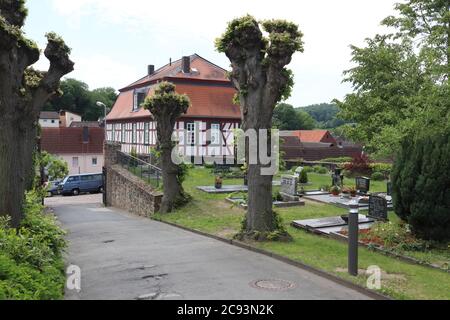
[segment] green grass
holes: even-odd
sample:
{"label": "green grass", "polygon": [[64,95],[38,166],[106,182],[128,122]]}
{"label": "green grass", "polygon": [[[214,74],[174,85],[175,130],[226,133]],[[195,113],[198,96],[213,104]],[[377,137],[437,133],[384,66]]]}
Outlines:
{"label": "green grass", "polygon": [[[347,269],[347,245],[341,242],[312,234],[291,227],[290,223],[294,220],[342,215],[347,211],[330,205],[308,202],[305,207],[297,208],[277,209],[294,240],[290,243],[267,242],[261,243],[251,243],[255,247],[264,249],[323,270],[364,286],[367,278],[361,275],[355,279],[339,269]],[[231,238],[240,228],[241,222],[245,214],[244,211],[225,202],[226,195],[212,195],[201,192],[195,187],[214,184],[214,176],[206,169],[193,169],[183,186],[193,197],[193,201],[185,207],[169,215],[157,215],[159,219],[222,237]],[[390,276],[382,281],[382,292],[396,299],[450,299],[450,274],[422,266],[406,263],[399,260],[361,247],[359,261],[361,269],[366,269],[375,264]],[[312,185],[310,189],[331,183],[329,175],[309,174]],[[385,182],[373,182],[372,191],[385,191]],[[229,185],[242,184],[242,179],[235,180],[225,180],[224,184]],[[432,260],[436,258],[436,252],[421,253]],[[445,250],[438,257],[448,258],[449,251]],[[394,220],[398,219],[391,213],[390,218]],[[417,252],[418,257],[422,256]]]}

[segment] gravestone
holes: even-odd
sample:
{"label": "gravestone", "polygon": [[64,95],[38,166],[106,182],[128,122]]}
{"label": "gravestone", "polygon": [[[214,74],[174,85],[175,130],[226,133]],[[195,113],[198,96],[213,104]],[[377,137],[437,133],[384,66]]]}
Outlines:
{"label": "gravestone", "polygon": [[332,174],[332,186],[344,187],[344,177],[342,174],[342,169],[338,168],[336,168],[334,174]]}
{"label": "gravestone", "polygon": [[388,221],[388,205],[387,201],[385,197],[375,195],[371,195],[369,199],[369,212],[368,217],[381,221]]}
{"label": "gravestone", "polygon": [[283,193],[290,196],[297,196],[298,192],[298,191],[297,187],[298,181],[297,177],[293,176],[283,176],[281,179],[281,193]]}
{"label": "gravestone", "polygon": [[366,194],[369,192],[370,188],[370,183],[371,179],[366,177],[357,177],[356,180],[356,190],[360,192]]}
{"label": "gravestone", "polygon": [[392,187],[392,182],[388,182],[387,185],[387,194],[388,196],[392,196],[392,191],[393,185]]}

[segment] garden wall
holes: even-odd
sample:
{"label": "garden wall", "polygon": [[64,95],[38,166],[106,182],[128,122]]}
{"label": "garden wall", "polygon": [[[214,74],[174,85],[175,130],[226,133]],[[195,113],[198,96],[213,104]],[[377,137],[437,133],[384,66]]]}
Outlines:
{"label": "garden wall", "polygon": [[155,213],[159,211],[162,200],[162,193],[155,190],[145,182],[122,167],[117,162],[117,154],[121,149],[120,144],[113,144],[109,143],[105,145],[106,190],[106,206],[115,207],[129,212],[136,215],[146,217],[150,217]]}

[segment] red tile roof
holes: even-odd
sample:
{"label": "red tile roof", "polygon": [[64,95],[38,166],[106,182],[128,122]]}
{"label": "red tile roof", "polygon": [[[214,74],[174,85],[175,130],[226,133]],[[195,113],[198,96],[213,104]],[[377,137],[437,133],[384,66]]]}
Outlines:
{"label": "red tile roof", "polygon": [[292,136],[299,138],[301,142],[310,143],[328,143],[337,144],[336,140],[334,138],[330,132],[326,130],[301,130],[297,131],[285,131],[285,133],[287,133]]}
{"label": "red tile roof", "polygon": [[99,154],[103,153],[103,146],[105,131],[101,128],[89,128],[89,143],[83,143],[83,128],[43,128],[41,135],[41,144],[42,150],[52,154],[84,154],[88,153],[93,154]]}
{"label": "red tile roof", "polygon": [[227,71],[199,56],[195,54],[190,56],[191,62],[191,73],[183,73],[181,69],[181,60],[176,61],[159,69],[151,76],[147,76],[121,90],[121,92],[111,112],[108,116],[108,121],[117,120],[152,117],[150,112],[141,108],[137,111],[133,111],[134,96],[134,89],[151,86],[148,95],[149,97],[153,94],[157,82],[164,80],[172,82],[176,85],[176,91],[181,94],[187,94],[191,101],[191,105],[185,117],[206,118],[223,118],[240,120],[241,116],[240,107],[233,104],[233,98],[236,92],[230,81],[227,77]]}
{"label": "red tile roof", "polygon": [[190,56],[191,64],[191,73],[182,73],[182,59],[176,61],[166,65],[155,71],[154,75],[148,75],[120,90],[121,91],[126,91],[137,86],[141,86],[153,82],[167,78],[189,79],[200,80],[217,81],[230,82],[227,76],[227,70],[220,67],[203,58],[196,54]]}
{"label": "red tile roof", "polygon": [[[216,118],[241,119],[240,107],[233,103],[233,98],[236,92],[234,88],[230,87],[195,84],[184,84],[176,84],[176,91],[181,94],[186,94],[190,99],[191,105],[185,117],[208,118]],[[108,120],[115,120],[147,117],[151,117],[151,113],[142,108],[134,112],[132,111],[133,99],[133,90],[122,92],[116,102],[111,112],[108,116]],[[150,96],[154,93],[154,86],[147,95]]]}

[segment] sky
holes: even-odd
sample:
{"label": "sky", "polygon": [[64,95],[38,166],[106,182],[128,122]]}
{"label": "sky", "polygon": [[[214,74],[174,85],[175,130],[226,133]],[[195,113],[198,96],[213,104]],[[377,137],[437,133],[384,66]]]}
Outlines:
{"label": "sky", "polygon": [[[146,75],[148,64],[153,64],[158,68],[168,63],[170,58],[176,60],[185,55],[197,54],[228,70],[230,63],[225,55],[215,50],[214,40],[222,34],[230,20],[249,13],[259,20],[277,18],[285,19],[296,23],[304,34],[305,52],[295,54],[289,67],[295,73],[295,85],[292,96],[287,102],[297,107],[340,99],[353,90],[349,84],[343,82],[343,71],[352,67],[350,45],[364,46],[364,39],[387,30],[379,24],[382,19],[394,13],[394,4],[401,0],[320,0],[228,0],[224,1],[190,0],[153,1],[144,0],[27,0],[29,14],[25,27],[26,36],[36,41],[41,48],[45,47],[45,32],[54,31],[61,35],[72,50],[72,60],[76,61],[75,70],[68,76],[86,82],[91,89],[108,86],[119,89]],[[39,69],[47,69],[48,63],[43,55],[35,67]]]}

